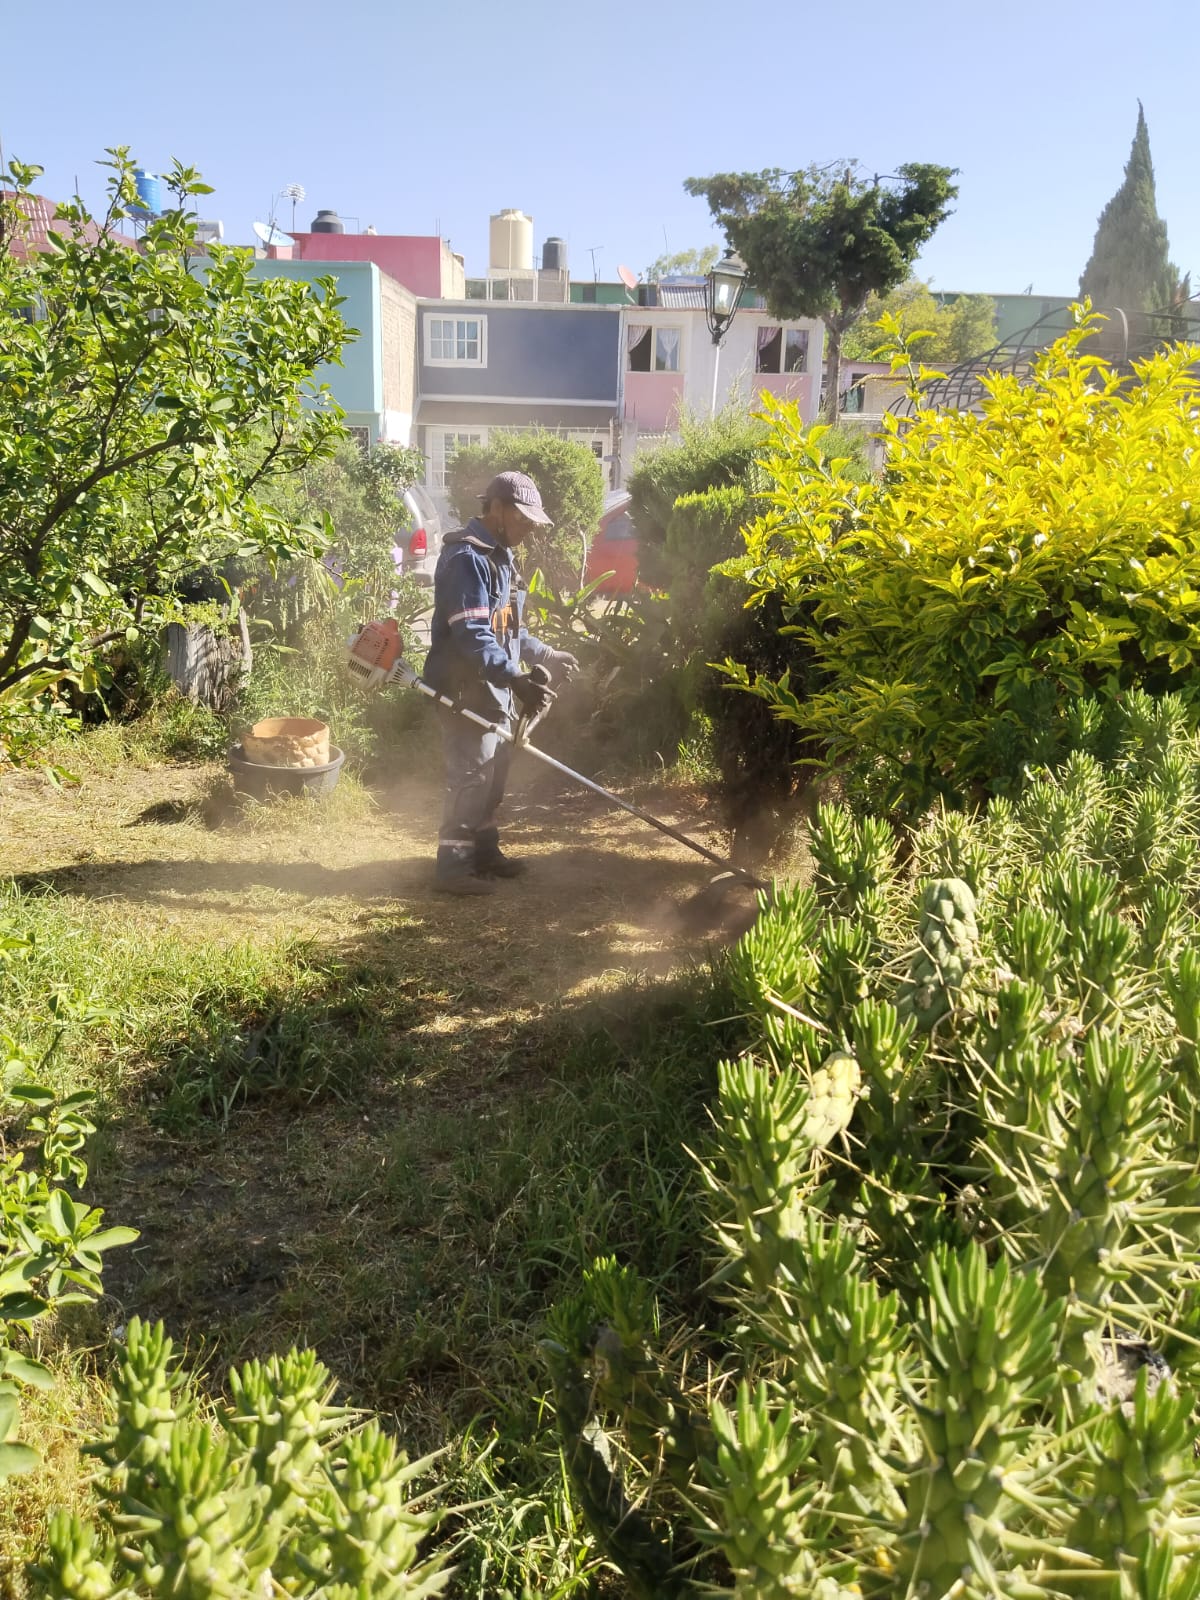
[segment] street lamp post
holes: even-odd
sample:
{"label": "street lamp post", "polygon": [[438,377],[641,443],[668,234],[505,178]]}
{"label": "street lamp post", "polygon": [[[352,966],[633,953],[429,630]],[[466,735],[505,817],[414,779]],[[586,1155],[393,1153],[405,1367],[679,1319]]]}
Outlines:
{"label": "street lamp post", "polygon": [[747,276],[745,264],[735,253],[730,252],[708,272],[705,284],[705,309],[706,321],[714,346],[714,371],[710,414],[715,416],[717,404],[720,348],[741,302]]}

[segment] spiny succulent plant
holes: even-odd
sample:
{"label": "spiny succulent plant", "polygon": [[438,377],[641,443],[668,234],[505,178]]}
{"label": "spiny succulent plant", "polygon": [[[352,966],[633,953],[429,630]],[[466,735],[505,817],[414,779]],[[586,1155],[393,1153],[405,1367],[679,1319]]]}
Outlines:
{"label": "spiny succulent plant", "polygon": [[353,1413],[333,1403],[330,1373],[307,1351],[247,1365],[230,1379],[234,1402],[214,1419],[204,1415],[172,1360],[172,1346],[160,1324],[149,1329],[134,1318],[114,1381],[116,1424],[97,1450],[107,1467],[99,1510],[105,1530],[100,1536],[77,1517],[56,1517],[33,1576],[50,1600],[166,1600],[253,1600],[274,1595],[349,1600],[419,1600],[440,1592],[449,1579],[442,1557],[421,1561],[418,1547],[439,1520],[428,1493],[412,1495],[414,1480],[428,1476],[434,1457],[410,1464],[375,1422],[358,1432],[347,1431]]}
{"label": "spiny succulent plant", "polygon": [[821,1507],[825,1496],[820,1478],[810,1471],[812,1442],[786,1400],[772,1405],[766,1383],[740,1383],[733,1412],[714,1401],[712,1415],[717,1454],[710,1470],[708,1538],[722,1551],[734,1576],[733,1600],[791,1600],[800,1594],[818,1600],[842,1600],[862,1593],[853,1583],[854,1563],[837,1555],[834,1519]]}
{"label": "spiny succulent plant", "polygon": [[1188,1520],[1195,1512],[1194,1492],[1187,1506],[1181,1491],[1195,1484],[1193,1395],[1175,1393],[1170,1382],[1156,1382],[1149,1367],[1142,1367],[1133,1399],[1128,1405],[1106,1407],[1080,1432],[1084,1465],[1078,1492],[1081,1501],[1063,1540],[1067,1548],[1086,1553],[1098,1569],[1077,1570],[1055,1579],[1068,1594],[1102,1596],[1104,1600],[1123,1600],[1126,1594],[1181,1593],[1190,1568],[1190,1581],[1195,1582],[1195,1554],[1189,1553]]}
{"label": "spiny succulent plant", "polygon": [[1006,1475],[1031,1433],[1033,1408],[1054,1388],[1059,1307],[1049,1303],[1034,1275],[1015,1275],[1003,1259],[989,1266],[982,1247],[971,1246],[961,1252],[936,1254],[927,1265],[928,1298],[916,1324],[927,1372],[912,1386],[911,1397],[922,1440],[921,1457],[910,1463],[904,1493],[907,1511],[896,1544],[896,1563],[912,1592],[945,1595],[970,1574],[993,1582],[1007,1495]]}
{"label": "spiny succulent plant", "polygon": [[897,1003],[900,1014],[912,1017],[926,1032],[950,1012],[972,962],[978,933],[975,896],[963,879],[933,879],[924,885],[917,937],[918,947],[910,963],[907,977],[899,992]]}
{"label": "spiny succulent plant", "polygon": [[857,818],[841,807],[822,803],[818,808],[817,821],[810,834],[810,845],[816,870],[815,882],[819,897],[826,907],[844,915],[852,915],[861,907],[865,894],[887,888],[895,878],[895,835],[885,820],[869,816]]}

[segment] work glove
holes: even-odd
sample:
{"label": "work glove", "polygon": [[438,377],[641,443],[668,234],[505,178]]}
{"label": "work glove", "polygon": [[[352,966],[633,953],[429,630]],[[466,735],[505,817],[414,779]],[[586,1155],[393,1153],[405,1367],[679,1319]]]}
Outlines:
{"label": "work glove", "polygon": [[579,670],[580,664],[577,658],[571,652],[558,650],[550,650],[548,657],[549,664],[559,671],[568,679],[574,676]]}
{"label": "work glove", "polygon": [[528,717],[538,717],[557,697],[549,687],[548,675],[544,668],[535,667],[529,674],[516,677],[510,685],[522,715]]}

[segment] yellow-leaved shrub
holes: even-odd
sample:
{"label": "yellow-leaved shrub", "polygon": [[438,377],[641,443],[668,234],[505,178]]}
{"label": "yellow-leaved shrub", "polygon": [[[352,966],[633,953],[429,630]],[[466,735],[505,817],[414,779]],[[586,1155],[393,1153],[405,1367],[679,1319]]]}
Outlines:
{"label": "yellow-leaved shrub", "polygon": [[885,419],[886,470],[879,482],[857,483],[838,461],[821,461],[818,429],[805,430],[794,405],[775,412],[767,457],[769,510],[746,531],[747,556],[726,568],[751,579],[758,600],[777,595],[795,631],[797,661],[820,669],[823,688],[801,701],[788,680],[756,679],[732,661],[725,671],[824,742],[831,758],[851,765],[886,804],[918,808],[939,794],[952,801],[1009,787],[1027,766],[1056,759],[1077,740],[1083,702],[1109,702],[1134,686],[1196,702],[1200,689],[1200,346],[1176,344],[1121,372],[1088,350],[1097,319],[1082,312],[1078,325],[1039,356],[1029,376],[991,375],[980,414],[918,409],[910,419]]}

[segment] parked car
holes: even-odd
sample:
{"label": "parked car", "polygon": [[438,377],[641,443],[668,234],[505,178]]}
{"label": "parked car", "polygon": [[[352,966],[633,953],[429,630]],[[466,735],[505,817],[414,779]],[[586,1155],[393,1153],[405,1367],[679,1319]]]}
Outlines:
{"label": "parked car", "polygon": [[426,586],[432,586],[434,572],[441,550],[444,531],[442,518],[428,490],[418,484],[406,489],[401,496],[405,517],[404,523],[398,534],[393,550],[397,571]]}
{"label": "parked car", "polygon": [[589,549],[586,567],[586,579],[588,583],[601,579],[596,592],[608,595],[630,595],[638,586],[638,533],[629,511],[632,496],[626,491],[614,491],[606,496],[605,505],[597,534]]}

